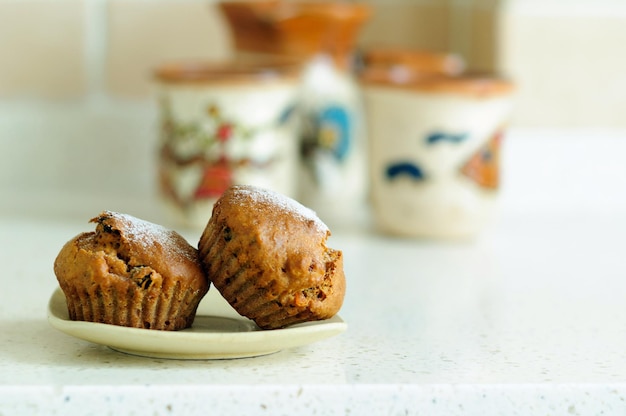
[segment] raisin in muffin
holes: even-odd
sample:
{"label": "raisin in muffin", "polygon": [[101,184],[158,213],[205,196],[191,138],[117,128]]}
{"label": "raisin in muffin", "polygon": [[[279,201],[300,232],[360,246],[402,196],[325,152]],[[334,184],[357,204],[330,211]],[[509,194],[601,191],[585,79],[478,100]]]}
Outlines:
{"label": "raisin in muffin", "polygon": [[82,233],[66,243],[55,260],[54,270],[61,288],[66,297],[69,315],[72,320],[90,321],[130,327],[164,330],[177,330],[186,328],[192,325],[199,302],[209,289],[209,283],[201,268],[196,250],[179,234],[155,224],[123,214],[106,211],[90,221],[97,224],[95,232]]}
{"label": "raisin in muffin", "polygon": [[255,321],[258,326],[264,329],[274,329],[297,323],[330,318],[337,313],[343,302],[345,291],[345,281],[342,252],[325,246],[330,233],[326,225],[309,209],[281,194],[251,186],[236,185],[229,188],[214,205],[212,215],[199,241],[200,260],[209,279],[237,312]]}

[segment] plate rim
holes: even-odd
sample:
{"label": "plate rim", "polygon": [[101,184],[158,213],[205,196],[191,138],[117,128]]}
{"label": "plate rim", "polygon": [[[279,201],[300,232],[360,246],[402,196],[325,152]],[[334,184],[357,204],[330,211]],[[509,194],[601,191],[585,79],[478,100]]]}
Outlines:
{"label": "plate rim", "polygon": [[[273,330],[254,329],[250,331],[232,332],[204,332],[200,330],[161,331],[141,328],[136,328],[100,323],[70,320],[67,311],[65,295],[59,286],[53,292],[48,302],[47,315],[49,324],[54,328],[68,335],[93,343],[106,346],[114,350],[129,354],[155,358],[186,359],[222,359],[241,358],[265,355],[285,349],[306,345],[337,335],[347,330],[347,323],[338,315],[326,320],[308,322]],[[198,312],[198,316],[219,317],[252,322],[246,318],[238,315],[214,313],[208,314]],[[160,348],[159,341],[166,341],[171,342],[175,340],[185,348],[167,351]],[[136,345],[134,341],[143,338],[155,341],[154,348],[134,348],[127,345]],[[120,336],[113,342],[99,342],[92,334],[111,333]],[[59,311],[61,307],[65,312],[60,316]],[[221,346],[232,348],[221,351]],[[264,343],[272,346],[263,348]],[[303,340],[302,336],[309,336]]]}

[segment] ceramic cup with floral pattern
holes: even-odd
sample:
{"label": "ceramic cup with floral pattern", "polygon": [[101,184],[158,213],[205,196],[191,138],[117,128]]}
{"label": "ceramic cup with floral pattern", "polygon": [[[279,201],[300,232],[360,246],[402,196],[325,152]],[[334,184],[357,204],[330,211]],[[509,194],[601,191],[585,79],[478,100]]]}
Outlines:
{"label": "ceramic cup with floral pattern", "polygon": [[492,77],[463,75],[454,77],[442,75],[407,77],[393,80],[393,75],[383,76],[378,72],[362,75],[370,139],[370,171],[373,212],[379,230],[393,235],[432,238],[464,238],[476,235],[488,222],[493,215],[500,181],[500,147],[503,133],[511,110],[513,86],[510,82]]}
{"label": "ceramic cup with floral pattern", "polygon": [[159,67],[156,72],[160,110],[160,149],[158,163],[160,191],[167,205],[182,223],[191,227],[204,227],[211,215],[213,204],[231,184],[250,184],[271,189],[290,196],[295,196],[298,155],[296,129],[291,113],[293,112],[299,69],[289,62],[255,60],[218,63],[169,64]]}

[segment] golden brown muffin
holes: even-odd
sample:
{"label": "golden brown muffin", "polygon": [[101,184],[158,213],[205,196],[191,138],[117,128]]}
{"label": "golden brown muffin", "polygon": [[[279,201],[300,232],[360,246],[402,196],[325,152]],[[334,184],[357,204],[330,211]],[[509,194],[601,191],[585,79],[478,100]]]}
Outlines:
{"label": "golden brown muffin", "polygon": [[55,260],[54,269],[58,281],[66,297],[69,315],[72,320],[97,322],[130,327],[164,330],[177,330],[186,328],[192,325],[199,302],[208,291],[209,283],[201,268],[196,250],[179,233],[128,215],[106,211],[90,221],[98,224],[95,232],[82,233],[66,243]]}
{"label": "golden brown muffin", "polygon": [[215,204],[212,215],[201,237],[199,244],[200,258],[209,279],[237,312],[255,321],[258,326],[264,329],[274,329],[297,323],[330,318],[337,313],[343,302],[345,291],[345,281],[342,252],[325,246],[330,233],[326,225],[318,219],[314,212],[289,198],[271,191],[249,186],[236,185],[229,188]]}

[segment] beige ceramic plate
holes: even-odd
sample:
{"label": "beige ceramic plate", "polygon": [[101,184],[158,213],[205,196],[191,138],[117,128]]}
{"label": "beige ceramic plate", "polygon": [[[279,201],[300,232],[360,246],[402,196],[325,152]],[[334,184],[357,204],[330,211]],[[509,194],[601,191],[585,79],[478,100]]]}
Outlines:
{"label": "beige ceramic plate", "polygon": [[52,294],[48,307],[48,320],[53,327],[65,333],[84,340],[107,346],[115,350],[131,354],[156,358],[187,359],[221,359],[251,357],[273,353],[285,349],[309,344],[338,334],[346,330],[347,325],[338,315],[327,320],[294,325],[284,329],[270,330],[261,330],[252,321],[237,314],[213,287],[200,303],[194,324],[191,328],[179,331],[162,331],[132,328],[105,324],[69,320],[65,296],[59,288]]}

